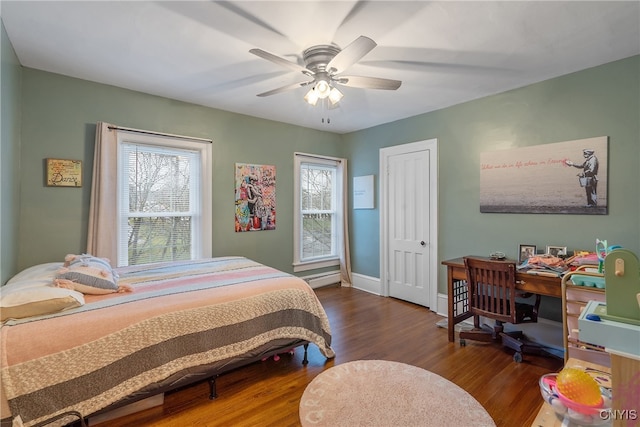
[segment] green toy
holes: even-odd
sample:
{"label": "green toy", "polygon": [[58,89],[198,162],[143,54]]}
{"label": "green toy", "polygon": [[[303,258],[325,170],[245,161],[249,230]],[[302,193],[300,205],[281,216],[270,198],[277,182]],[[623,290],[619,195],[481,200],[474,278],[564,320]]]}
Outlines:
{"label": "green toy", "polygon": [[631,251],[624,249],[614,249],[605,256],[604,263],[604,270],[606,286],[606,313],[605,318],[628,324],[640,325],[640,263],[638,257]]}

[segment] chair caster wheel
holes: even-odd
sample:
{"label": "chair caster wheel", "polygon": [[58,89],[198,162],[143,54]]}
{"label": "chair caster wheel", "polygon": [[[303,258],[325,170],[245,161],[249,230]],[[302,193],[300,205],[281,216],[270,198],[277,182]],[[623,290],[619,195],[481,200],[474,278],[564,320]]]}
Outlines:
{"label": "chair caster wheel", "polygon": [[460,339],[459,343],[461,347],[465,347],[466,345],[466,341],[464,339]]}
{"label": "chair caster wheel", "polygon": [[521,352],[515,352],[513,356],[513,360],[517,363],[521,363],[523,361],[523,357]]}

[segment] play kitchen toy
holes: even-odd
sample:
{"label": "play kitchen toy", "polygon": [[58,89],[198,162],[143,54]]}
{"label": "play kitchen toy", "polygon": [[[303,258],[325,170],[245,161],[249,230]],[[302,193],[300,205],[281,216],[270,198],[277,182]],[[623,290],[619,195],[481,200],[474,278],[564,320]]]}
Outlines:
{"label": "play kitchen toy", "polygon": [[[591,309],[587,308],[581,317],[587,319],[586,315],[591,314],[588,320],[604,319],[633,325],[640,326],[640,280],[640,263],[637,256],[633,252],[623,249],[615,249],[605,256],[604,265],[604,277],[606,285],[606,304],[601,303],[593,304]],[[640,341],[636,352],[640,353]]]}
{"label": "play kitchen toy", "polygon": [[604,261],[605,295],[606,303],[591,300],[579,316],[580,339],[584,341],[604,347],[611,357],[613,413],[614,426],[634,426],[640,415],[640,350],[640,264],[637,256],[631,251],[623,249],[615,249],[606,254]]}

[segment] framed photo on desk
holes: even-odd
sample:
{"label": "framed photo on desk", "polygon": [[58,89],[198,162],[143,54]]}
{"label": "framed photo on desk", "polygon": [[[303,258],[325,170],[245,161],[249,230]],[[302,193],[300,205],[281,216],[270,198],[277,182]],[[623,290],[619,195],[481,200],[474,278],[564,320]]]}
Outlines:
{"label": "framed photo on desk", "polygon": [[546,245],[546,254],[557,257],[566,256],[567,254],[567,247],[565,246],[552,246],[548,245],[547,247]]}
{"label": "framed photo on desk", "polygon": [[537,248],[536,245],[531,245],[521,244],[520,246],[519,244],[518,259],[518,264],[521,264],[530,257],[534,256],[536,253]]}

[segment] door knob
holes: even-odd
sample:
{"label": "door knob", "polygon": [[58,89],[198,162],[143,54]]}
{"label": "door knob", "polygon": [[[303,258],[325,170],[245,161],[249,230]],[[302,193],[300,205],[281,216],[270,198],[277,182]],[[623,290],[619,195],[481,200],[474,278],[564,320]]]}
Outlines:
{"label": "door knob", "polygon": [[421,241],[420,244],[420,245],[424,247],[425,245],[426,247],[426,245],[425,241]]}

